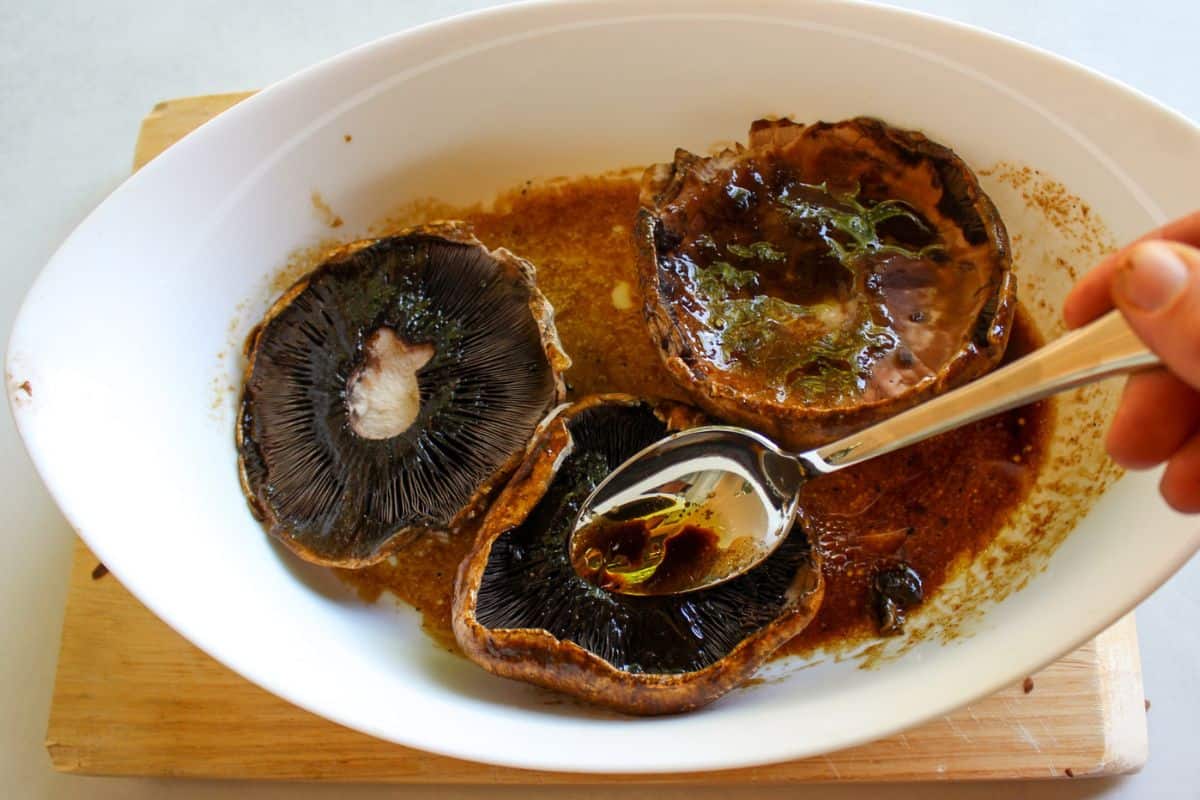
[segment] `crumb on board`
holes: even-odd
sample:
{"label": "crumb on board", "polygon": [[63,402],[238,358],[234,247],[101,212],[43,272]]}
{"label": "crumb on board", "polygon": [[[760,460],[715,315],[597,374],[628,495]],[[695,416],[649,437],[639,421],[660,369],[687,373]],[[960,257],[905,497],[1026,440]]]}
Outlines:
{"label": "crumb on board", "polygon": [[1023,682],[1022,687],[1024,693],[1028,694],[1032,692],[1034,688],[1034,682],[1032,677],[1026,677]]}
{"label": "crumb on board", "polygon": [[343,135],[344,142],[348,143],[352,141],[352,135],[348,133]]}
{"label": "crumb on board", "polygon": [[98,563],[91,572],[91,580],[98,580],[106,576],[109,572],[108,568],[102,563]]}
{"label": "crumb on board", "polygon": [[1065,768],[1065,775],[1069,778],[1074,778],[1075,774],[1072,768]]}

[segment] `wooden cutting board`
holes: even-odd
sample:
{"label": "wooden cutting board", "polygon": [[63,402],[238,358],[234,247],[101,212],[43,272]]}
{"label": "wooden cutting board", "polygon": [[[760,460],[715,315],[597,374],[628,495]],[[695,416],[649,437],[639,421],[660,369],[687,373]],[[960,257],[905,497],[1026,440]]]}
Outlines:
{"label": "wooden cutting board", "polygon": [[[315,717],[256,687],[205,655],[144,609],[80,542],[75,551],[46,745],[55,769],[82,774],[434,783],[489,783],[534,784],[597,782],[597,777],[504,769],[437,756],[383,742]],[[819,757],[764,767],[716,772],[614,778],[635,783],[747,783],[817,781],[875,781],[1038,778],[1110,775],[1138,770],[1147,759],[1147,731],[1135,626],[1131,614],[1081,649],[1021,683],[961,710],[885,740]],[[248,95],[238,94],[188,98],[160,103],[144,121],[135,156],[136,169],[189,131]]]}

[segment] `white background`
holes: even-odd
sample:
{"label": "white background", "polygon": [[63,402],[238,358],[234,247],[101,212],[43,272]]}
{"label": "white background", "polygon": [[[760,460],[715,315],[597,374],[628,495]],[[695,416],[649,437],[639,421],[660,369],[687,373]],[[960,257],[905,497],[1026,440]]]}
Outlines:
{"label": "white background", "polygon": [[[384,0],[354,3],[221,0],[200,3],[177,0],[0,0],[0,330],[5,338],[22,295],[60,241],[128,172],[139,121],[158,99],[257,88],[350,47],[409,26],[493,3],[482,0]],[[608,788],[532,791],[525,788],[458,788],[336,787],[80,778],[53,774],[42,745],[56,656],[73,534],[47,496],[18,441],[9,415],[0,414],[0,651],[0,797],[106,798],[315,797],[598,797],[616,793]],[[1003,798],[1029,797],[1200,798],[1200,562],[1198,558],[1138,610],[1150,729],[1150,763],[1140,775],[1122,779],[1044,783],[884,787],[831,786],[728,789],[622,789],[628,798],[806,797]],[[1200,121],[1200,4],[1192,0],[1057,1],[920,0],[896,3],[985,27],[1061,54],[1120,79]],[[1196,206],[1200,208],[1200,164],[1181,178],[1196,183]],[[1156,531],[1139,529],[1130,536],[1154,536]]]}

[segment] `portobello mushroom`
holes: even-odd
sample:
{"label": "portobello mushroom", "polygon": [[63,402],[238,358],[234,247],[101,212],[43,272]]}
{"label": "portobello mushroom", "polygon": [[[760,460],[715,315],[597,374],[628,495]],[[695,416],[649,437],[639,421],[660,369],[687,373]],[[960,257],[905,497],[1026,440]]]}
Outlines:
{"label": "portobello mushroom", "polygon": [[979,376],[1003,356],[1015,309],[1015,288],[1007,233],[998,213],[965,163],[947,148],[915,132],[899,130],[874,119],[858,118],[836,123],[797,124],[787,120],[754,122],[748,142],[707,159],[679,149],[673,163],[650,167],[643,179],[638,220],[639,270],[649,327],[669,371],[695,402],[714,415],[754,427],[794,450],[825,443]]}
{"label": "portobello mushroom", "polygon": [[562,691],[589,702],[632,714],[663,714],[687,711],[709,703],[750,678],[773,651],[806,627],[817,611],[824,589],[817,556],[804,530],[796,527],[782,546],[759,566],[724,584],[684,595],[632,596],[611,593],[574,572],[567,544],[578,508],[599,481],[626,458],[670,432],[700,424],[704,420],[696,410],[673,403],[651,404],[624,394],[590,397],[562,410],[543,426],[524,461],[485,517],[473,547],[461,565],[456,580],[453,625],[457,642],[468,657],[493,673]]}
{"label": "portobello mushroom", "polygon": [[307,561],[356,568],[376,562],[414,539],[436,531],[451,531],[479,512],[520,459],[538,423],[564,396],[561,373],[569,364],[555,333],[552,308],[535,286],[533,266],[504,249],[489,251],[457,223],[442,223],[344,247],[284,293],[248,338],[246,372],[236,439],[241,484],[253,512],[270,533]]}

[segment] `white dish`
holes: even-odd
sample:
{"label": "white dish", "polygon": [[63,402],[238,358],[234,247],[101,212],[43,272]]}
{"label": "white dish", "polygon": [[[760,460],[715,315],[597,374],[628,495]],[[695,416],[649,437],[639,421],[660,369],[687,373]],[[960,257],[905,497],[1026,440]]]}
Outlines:
{"label": "white dish", "polygon": [[[64,514],[121,582],[160,617],[210,654],[266,689],[339,723],[406,745],[484,762],[550,770],[645,772],[739,767],[816,754],[879,737],[944,712],[1019,679],[1100,631],[1151,592],[1200,546],[1196,523],[1169,511],[1156,495],[1154,475],[1128,476],[1110,490],[1039,574],[949,645],[926,641],[875,671],[828,661],[725,699],[699,714],[649,720],[619,718],[546,702],[543,692],[496,678],[431,645],[408,610],[360,604],[323,569],[299,564],[271,544],[249,514],[238,488],[232,437],[233,393],[218,390],[239,380],[235,347],[269,298],[268,278],[293,251],[329,235],[309,199],[315,190],[347,221],[338,235],[353,236],[402,199],[433,195],[453,202],[478,200],[531,175],[575,174],[667,159],[677,145],[703,151],[715,141],[741,139],[750,120],[772,112],[811,121],[866,113],[928,132],[977,166],[1008,160],[1040,165],[1080,195],[1125,239],[1195,205],[1195,185],[1180,178],[1200,160],[1200,129],[1145,97],[1068,62],[994,35],[899,10],[864,5],[708,0],[659,4],[615,1],[523,5],[463,16],[386,38],[305,71],[247,100],[166,152],[118,189],[67,240],[32,287],[15,324],[7,357],[7,388],[25,445]],[[1065,279],[1053,275],[1048,295],[1061,298]]]}

